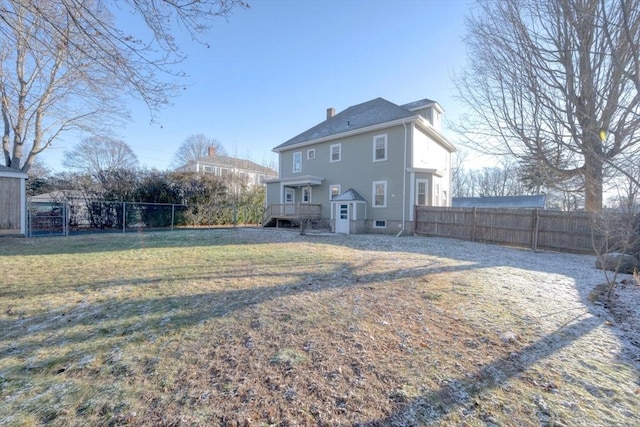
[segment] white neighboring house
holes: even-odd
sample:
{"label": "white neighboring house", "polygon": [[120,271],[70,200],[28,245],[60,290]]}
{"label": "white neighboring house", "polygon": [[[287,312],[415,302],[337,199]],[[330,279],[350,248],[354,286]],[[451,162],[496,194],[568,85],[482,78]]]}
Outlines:
{"label": "white neighboring house", "polygon": [[4,166],[0,166],[0,236],[5,235],[14,235],[25,236],[27,216],[26,209],[26,181],[28,178],[28,174],[15,169]]}
{"label": "white neighboring house", "polygon": [[328,224],[335,233],[363,233],[412,234],[414,229],[415,205],[432,206],[451,206],[451,154],[457,150],[441,133],[441,126],[443,110],[437,102],[425,99],[399,106],[380,97],[370,101],[352,106],[337,114],[333,108],[327,109],[326,120],[272,149],[279,154],[279,177],[267,181],[267,207],[263,220],[263,226],[275,226],[312,217],[318,223]]}
{"label": "white neighboring house", "polygon": [[217,155],[214,147],[209,147],[208,152],[208,156],[199,158],[186,164],[176,169],[176,171],[187,172],[194,172],[212,174],[221,177],[233,175],[245,178],[247,183],[254,186],[259,185],[264,185],[265,180],[277,178],[278,174],[275,170],[260,165],[254,162],[248,160],[225,156]]}

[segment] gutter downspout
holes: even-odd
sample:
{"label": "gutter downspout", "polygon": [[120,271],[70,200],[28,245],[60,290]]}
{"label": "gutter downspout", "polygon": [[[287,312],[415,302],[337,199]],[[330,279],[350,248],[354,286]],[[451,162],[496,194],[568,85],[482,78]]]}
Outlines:
{"label": "gutter downspout", "polygon": [[406,227],[406,181],[407,159],[407,128],[405,122],[403,118],[402,123],[404,130],[404,148],[403,171],[403,187],[402,210],[402,226],[400,231],[396,237],[399,237],[404,234]]}

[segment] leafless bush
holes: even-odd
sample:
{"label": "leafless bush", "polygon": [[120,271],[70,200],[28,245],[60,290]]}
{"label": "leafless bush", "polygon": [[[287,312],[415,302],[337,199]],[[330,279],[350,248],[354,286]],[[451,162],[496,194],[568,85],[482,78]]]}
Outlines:
{"label": "leafless bush", "polygon": [[603,270],[608,287],[606,296],[610,297],[617,283],[617,277],[619,273],[634,273],[637,282],[638,274],[634,269],[633,261],[638,259],[640,255],[640,215],[633,210],[625,212],[604,212],[594,219],[594,248],[598,257],[597,265]]}

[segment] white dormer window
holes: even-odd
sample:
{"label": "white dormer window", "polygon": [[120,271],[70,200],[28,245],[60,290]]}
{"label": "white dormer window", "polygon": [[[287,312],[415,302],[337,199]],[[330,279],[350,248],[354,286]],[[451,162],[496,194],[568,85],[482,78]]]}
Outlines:
{"label": "white dormer window", "polygon": [[339,162],[341,159],[341,144],[335,144],[330,146],[330,162]]}
{"label": "white dormer window", "polygon": [[382,135],[378,135],[373,137],[373,162],[383,161],[387,161],[387,135],[386,134]]}
{"label": "white dormer window", "polygon": [[293,170],[292,168],[293,173],[298,173],[302,171],[302,152],[297,152],[293,153]]}

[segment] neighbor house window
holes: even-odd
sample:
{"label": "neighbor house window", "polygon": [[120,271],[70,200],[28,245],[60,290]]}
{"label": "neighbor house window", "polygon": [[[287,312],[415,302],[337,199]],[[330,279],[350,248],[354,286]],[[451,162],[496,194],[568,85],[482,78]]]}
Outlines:
{"label": "neighbor house window", "polygon": [[383,161],[387,160],[387,135],[382,135],[374,136],[373,141],[373,162],[379,161]]}
{"label": "neighbor house window", "polygon": [[301,172],[302,170],[302,152],[297,152],[293,153],[293,173]]}
{"label": "neighbor house window", "polygon": [[386,207],[387,203],[386,193],[387,193],[387,181],[378,181],[373,183],[373,207]]}
{"label": "neighbor house window", "polygon": [[423,179],[420,179],[416,181],[417,186],[416,193],[416,205],[422,206],[426,206],[427,204],[427,195],[428,181]]}
{"label": "neighbor house window", "polygon": [[374,228],[386,228],[386,221],[382,220],[378,220],[374,221]]}
{"label": "neighbor house window", "polygon": [[447,191],[443,191],[442,194],[442,202],[441,206],[447,206],[448,202],[448,198]]}
{"label": "neighbor house window", "polygon": [[341,186],[339,185],[331,185],[330,188],[330,201],[341,194],[340,189],[341,191]]}
{"label": "neighbor house window", "polygon": [[316,159],[315,158],[315,149],[309,149],[307,152],[307,159],[310,160]]}
{"label": "neighbor house window", "polygon": [[341,160],[341,144],[335,144],[330,146],[330,162],[337,162]]}
{"label": "neighbor house window", "polygon": [[438,198],[440,193],[440,185],[438,184],[435,185],[434,198],[435,206],[440,206]]}

